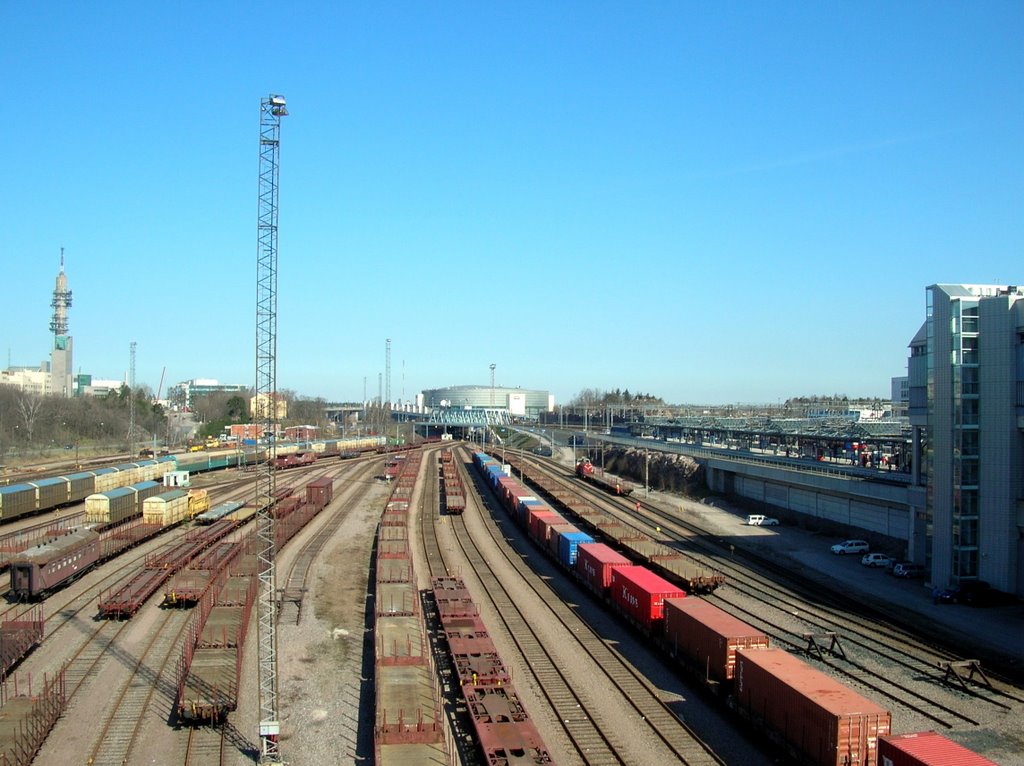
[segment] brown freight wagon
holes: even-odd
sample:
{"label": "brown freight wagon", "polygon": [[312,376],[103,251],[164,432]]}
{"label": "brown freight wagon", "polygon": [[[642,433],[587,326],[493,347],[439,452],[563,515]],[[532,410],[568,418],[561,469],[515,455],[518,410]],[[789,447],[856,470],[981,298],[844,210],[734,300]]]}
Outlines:
{"label": "brown freight wagon", "polygon": [[733,680],[737,649],[769,648],[769,639],[765,634],[703,599],[695,598],[667,599],[665,603],[665,636],[670,652],[703,675],[705,679],[720,682]]}
{"label": "brown freight wagon", "polygon": [[327,506],[333,500],[333,480],[328,477],[324,477],[315,480],[306,485],[306,494],[307,502],[316,505],[321,509]]}
{"label": "brown freight wagon", "polygon": [[880,737],[878,748],[878,766],[998,766],[996,763],[933,731]]}
{"label": "brown freight wagon", "polygon": [[781,649],[737,649],[734,682],[734,695],[738,708],[804,760],[817,766],[876,766],[878,737],[889,734],[891,727],[890,712]]}

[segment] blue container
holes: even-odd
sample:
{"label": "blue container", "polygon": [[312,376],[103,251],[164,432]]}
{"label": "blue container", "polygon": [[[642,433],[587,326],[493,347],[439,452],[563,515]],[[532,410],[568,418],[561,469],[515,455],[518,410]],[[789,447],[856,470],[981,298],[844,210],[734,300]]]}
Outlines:
{"label": "blue container", "polygon": [[95,487],[95,474],[91,472],[79,472],[62,477],[67,479],[70,485],[70,502],[79,502],[89,495],[94,493]]}
{"label": "blue container", "polygon": [[582,543],[590,543],[594,542],[593,538],[589,535],[583,532],[566,532],[559,536],[559,562],[565,567],[571,570],[574,566],[578,553],[578,546]]}

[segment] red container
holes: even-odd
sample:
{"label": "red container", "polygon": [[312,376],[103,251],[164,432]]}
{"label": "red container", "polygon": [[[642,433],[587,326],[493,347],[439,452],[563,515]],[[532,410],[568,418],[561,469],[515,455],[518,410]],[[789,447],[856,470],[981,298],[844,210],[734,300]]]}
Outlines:
{"label": "red container", "polygon": [[512,478],[506,476],[498,479],[498,484],[496,491],[503,506],[507,508],[514,507],[512,503],[511,499],[520,488],[519,482]]}
{"label": "red container", "polygon": [[553,513],[550,517],[546,517],[539,520],[538,535],[536,538],[539,543],[546,547],[548,546],[550,538],[554,535],[556,530],[568,524],[564,517],[557,513]]}
{"label": "red container", "polygon": [[735,652],[737,648],[769,648],[769,640],[766,635],[708,602],[698,598],[668,599],[665,603],[665,635],[670,651],[685,662],[704,673],[706,678],[721,682],[733,679],[735,662]]}
{"label": "red container", "polygon": [[878,747],[878,766],[998,766],[994,762],[935,732],[922,732],[918,733],[880,737]]}
{"label": "red container", "polygon": [[890,712],[781,649],[741,649],[736,650],[734,696],[740,709],[775,732],[809,761],[820,766],[876,766],[877,738],[889,734],[891,727]]}
{"label": "red container", "polygon": [[528,516],[531,509],[538,509],[553,512],[548,504],[531,495],[518,496],[517,501],[516,519],[520,525],[528,528],[529,524]]}
{"label": "red container", "polygon": [[611,584],[611,574],[613,568],[633,565],[631,561],[603,543],[583,543],[579,545],[575,567],[578,575],[589,589],[600,596],[604,596]]}
{"label": "red container", "polygon": [[542,509],[530,509],[528,517],[528,528],[530,537],[543,546],[545,543],[545,529],[542,525],[543,520],[554,518],[562,518],[546,507]]}
{"label": "red container", "polygon": [[656,633],[662,623],[664,612],[664,602],[666,598],[684,598],[686,594],[680,589],[644,567],[636,566],[613,567],[611,574],[610,593],[612,602],[628,619],[638,625],[646,632],[650,634]]}

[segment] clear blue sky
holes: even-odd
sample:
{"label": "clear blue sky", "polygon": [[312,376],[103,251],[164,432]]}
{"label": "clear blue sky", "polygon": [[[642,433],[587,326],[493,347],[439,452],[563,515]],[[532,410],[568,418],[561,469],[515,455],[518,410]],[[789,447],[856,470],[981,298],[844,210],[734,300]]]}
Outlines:
{"label": "clear blue sky", "polygon": [[255,280],[259,99],[271,92],[285,94],[291,114],[282,125],[278,387],[335,400],[374,396],[391,337],[393,396],[411,399],[421,388],[488,382],[491,362],[499,385],[549,389],[563,402],[584,388],[627,388],[690,403],[765,402],[813,393],[888,396],[890,376],[905,374],[907,345],[924,319],[925,287],[935,282],[1024,283],[1024,5],[1018,2],[696,3],[517,2],[513,3],[11,2],[0,4],[0,65],[4,97],[0,339],[13,364],[36,364],[50,352],[50,303],[61,245],[66,249],[76,370],[118,379],[128,366],[130,341],[138,341],[137,380],[155,388],[165,365],[168,384],[197,376],[250,384],[255,380]]}

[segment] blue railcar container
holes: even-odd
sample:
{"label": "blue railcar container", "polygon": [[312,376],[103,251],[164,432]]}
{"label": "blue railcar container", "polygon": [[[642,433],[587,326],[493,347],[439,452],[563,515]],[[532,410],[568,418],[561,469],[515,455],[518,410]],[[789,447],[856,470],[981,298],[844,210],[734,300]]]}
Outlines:
{"label": "blue railcar container", "polygon": [[36,487],[24,483],[4,487],[0,487],[0,518],[7,520],[16,518],[36,510]]}
{"label": "blue railcar container", "polygon": [[559,534],[559,562],[565,567],[569,569],[573,569],[578,555],[578,546],[582,543],[590,543],[594,542],[593,538],[589,535],[583,532],[576,531],[563,533]]}
{"label": "blue railcar container", "polygon": [[121,480],[121,472],[112,467],[105,467],[93,471],[95,476],[94,481],[94,492],[104,492],[126,484]]}
{"label": "blue railcar container", "polygon": [[219,504],[207,511],[196,516],[194,520],[196,524],[211,524],[223,518],[243,507],[243,503],[235,501],[227,501]]}
{"label": "blue railcar container", "polygon": [[83,500],[89,495],[94,493],[95,489],[95,480],[96,476],[94,472],[86,471],[67,475],[63,477],[70,483],[70,502],[78,502]]}
{"label": "blue railcar container", "polygon": [[62,504],[68,503],[70,499],[70,484],[65,477],[55,477],[31,481],[30,484],[36,488],[36,510],[50,509]]}

